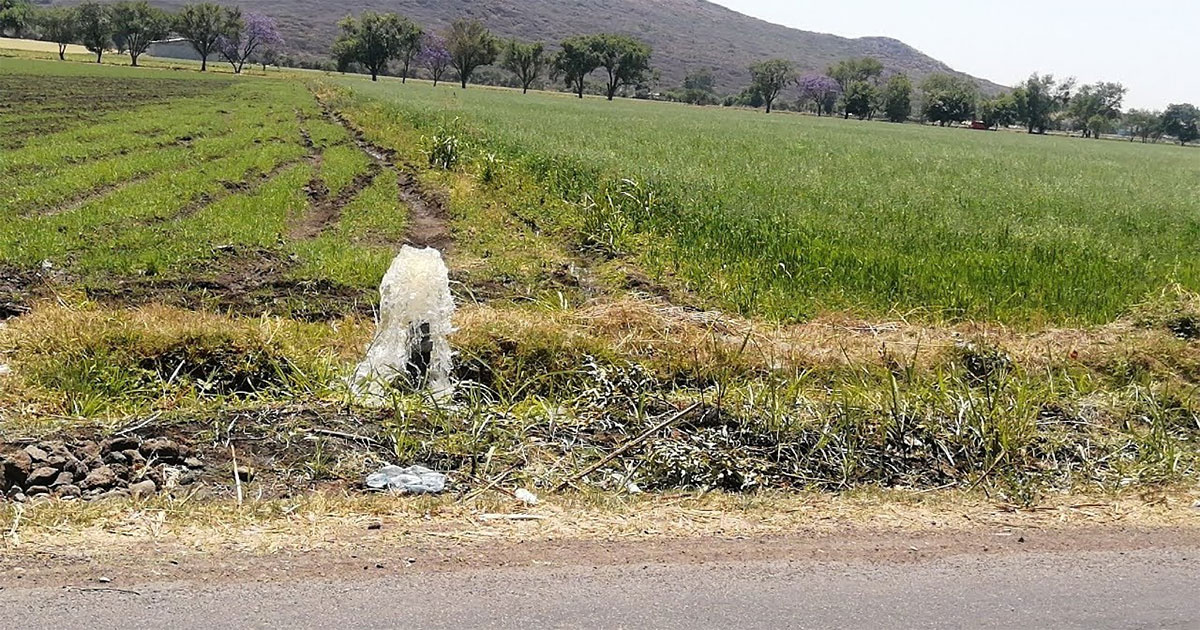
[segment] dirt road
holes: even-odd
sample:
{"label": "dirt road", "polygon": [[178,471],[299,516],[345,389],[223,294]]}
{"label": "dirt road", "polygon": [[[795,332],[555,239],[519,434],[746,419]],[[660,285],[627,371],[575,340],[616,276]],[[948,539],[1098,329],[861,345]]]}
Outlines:
{"label": "dirt road", "polygon": [[0,627],[22,629],[164,627],[180,628],[625,627],[686,628],[729,627],[758,628],[1200,628],[1200,533],[1194,530],[1109,530],[1090,531],[937,533],[917,534],[859,531],[840,536],[797,536],[775,539],[520,543],[415,549],[364,546],[339,552],[285,553],[264,556],[192,557],[177,549],[144,549],[104,560],[62,556],[9,556],[0,579]]}

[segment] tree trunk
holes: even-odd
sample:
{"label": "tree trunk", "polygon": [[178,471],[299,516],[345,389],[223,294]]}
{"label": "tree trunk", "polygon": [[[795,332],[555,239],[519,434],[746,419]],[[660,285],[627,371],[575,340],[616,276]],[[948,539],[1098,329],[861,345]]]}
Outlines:
{"label": "tree trunk", "polygon": [[377,76],[378,74],[377,70],[371,70],[371,75],[372,81],[377,81]]}
{"label": "tree trunk", "polygon": [[205,72],[206,71],[207,61],[207,55],[202,55],[202,63],[201,72]]}
{"label": "tree trunk", "polygon": [[132,52],[130,53],[131,59],[131,65],[135,67],[139,66],[138,65],[138,59],[139,55]]}
{"label": "tree trunk", "polygon": [[770,99],[765,102],[766,108],[766,114],[770,114],[772,111],[772,107],[773,103]]}
{"label": "tree trunk", "polygon": [[101,63],[103,51],[97,51],[96,55],[97,55],[96,63],[100,64]]}
{"label": "tree trunk", "polygon": [[60,43],[59,46],[59,60],[65,60],[65,52],[68,45]]}

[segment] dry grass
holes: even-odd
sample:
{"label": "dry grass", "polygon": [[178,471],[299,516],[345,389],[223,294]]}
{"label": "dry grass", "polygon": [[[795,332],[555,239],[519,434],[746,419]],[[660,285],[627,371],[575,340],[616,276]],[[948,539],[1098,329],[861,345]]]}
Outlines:
{"label": "dry grass", "polygon": [[[1002,528],[1061,528],[1091,525],[1120,525],[1134,527],[1200,527],[1200,492],[1195,487],[1163,491],[1095,496],[1056,496],[1025,508],[995,502],[980,493],[861,490],[845,494],[763,492],[747,495],[713,493],[625,496],[606,494],[572,494],[556,496],[534,507],[522,507],[504,495],[490,494],[466,505],[451,497],[415,498],[314,494],[292,499],[250,502],[241,507],[225,502],[193,502],[166,498],[89,503],[45,501],[23,506],[9,504],[0,508],[1,550],[44,551],[59,548],[122,550],[152,543],[174,544],[199,552],[230,550],[255,553],[289,550],[301,551],[327,549],[356,540],[370,523],[384,523],[383,537],[400,543],[578,539],[587,540],[761,536],[792,533],[799,530],[836,531],[849,525],[904,530]],[[487,519],[484,514],[532,513],[544,518],[531,521]]]}
{"label": "dry grass", "polygon": [[663,359],[708,364],[736,356],[745,367],[761,369],[793,369],[878,366],[892,360],[926,367],[946,362],[948,352],[967,342],[984,343],[1001,349],[1027,370],[1071,363],[1103,370],[1115,358],[1140,357],[1159,368],[1193,370],[1200,361],[1200,346],[1178,338],[1166,327],[1150,327],[1129,319],[1087,328],[1050,328],[1032,332],[1016,331],[998,324],[967,323],[950,326],[930,326],[899,321],[867,321],[833,313],[803,324],[773,325],[715,311],[700,311],[674,306],[653,298],[624,297],[595,301],[577,309],[562,310],[513,306],[476,306],[463,309],[458,316],[459,341],[465,346],[484,336],[520,339],[554,336],[567,346],[597,350],[632,359]]}

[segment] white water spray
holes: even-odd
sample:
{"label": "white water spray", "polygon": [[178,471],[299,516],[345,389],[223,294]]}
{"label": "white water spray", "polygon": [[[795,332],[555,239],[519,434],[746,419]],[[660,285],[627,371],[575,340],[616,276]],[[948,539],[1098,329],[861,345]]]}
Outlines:
{"label": "white water spray", "polygon": [[455,307],[449,288],[448,270],[439,251],[431,248],[421,249],[404,246],[387,271],[380,286],[380,322],[375,336],[362,363],[358,366],[350,383],[354,393],[362,397],[380,399],[384,397],[389,387],[398,383],[406,383],[415,388],[427,388],[436,396],[448,396],[452,390],[451,380],[452,360],[448,337],[453,330],[451,320]]}

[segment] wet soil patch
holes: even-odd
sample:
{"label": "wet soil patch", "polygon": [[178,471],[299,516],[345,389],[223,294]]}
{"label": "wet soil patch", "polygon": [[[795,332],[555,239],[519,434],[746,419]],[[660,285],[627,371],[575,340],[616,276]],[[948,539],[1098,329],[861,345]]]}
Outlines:
{"label": "wet soil patch", "polygon": [[361,191],[371,185],[382,169],[379,164],[373,162],[367,170],[357,176],[335,196],[331,196],[330,192],[323,182],[316,178],[309,183],[307,189],[310,205],[308,212],[289,228],[289,239],[294,240],[308,240],[320,236],[326,229],[337,224],[346,205],[355,199]]}
{"label": "wet soil patch", "polygon": [[0,263],[0,321],[22,315],[28,312],[31,308],[30,303],[32,299],[39,296],[45,290],[45,279],[41,272],[17,267]]}
{"label": "wet soil patch", "polygon": [[437,249],[444,254],[449,252],[454,244],[449,222],[448,204],[444,196],[424,189],[416,177],[418,169],[410,163],[397,164],[395,151],[371,142],[360,129],[338,112],[319,101],[326,116],[344,127],[349,133],[358,147],[382,166],[397,172],[399,200],[409,209],[409,225],[404,243],[417,247],[428,247]]}
{"label": "wet soil patch", "polygon": [[327,321],[353,314],[372,316],[378,299],[376,292],[343,285],[324,280],[302,280],[288,277],[287,273],[295,263],[293,259],[271,250],[227,247],[217,251],[213,259],[186,275],[170,277],[117,278],[85,288],[89,299],[111,304],[134,305],[158,303],[190,309],[246,316],[272,315],[307,321]]}

